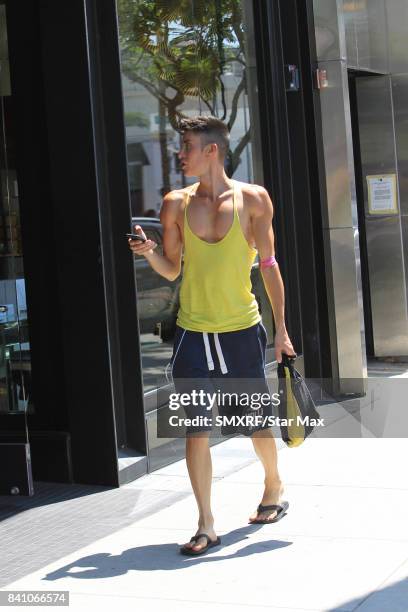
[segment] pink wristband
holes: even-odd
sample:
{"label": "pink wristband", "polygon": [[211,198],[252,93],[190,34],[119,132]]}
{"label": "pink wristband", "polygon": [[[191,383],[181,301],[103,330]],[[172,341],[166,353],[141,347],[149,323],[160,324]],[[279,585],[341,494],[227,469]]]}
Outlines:
{"label": "pink wristband", "polygon": [[260,261],[260,267],[261,269],[269,267],[271,267],[277,264],[277,262],[274,256],[270,256],[270,257]]}

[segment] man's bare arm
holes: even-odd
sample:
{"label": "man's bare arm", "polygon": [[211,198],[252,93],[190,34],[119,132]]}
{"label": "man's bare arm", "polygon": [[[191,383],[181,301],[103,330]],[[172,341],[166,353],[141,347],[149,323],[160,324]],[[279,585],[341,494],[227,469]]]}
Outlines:
{"label": "man's bare arm", "polygon": [[[268,193],[264,188],[259,186],[256,195],[253,199],[251,205],[251,218],[254,237],[260,260],[262,260],[275,255],[274,238],[272,223],[273,215],[273,206]],[[273,309],[275,323],[276,329],[285,328],[284,305],[284,287],[278,264],[274,266],[262,269],[261,272],[264,284]]]}
{"label": "man's bare arm", "polygon": [[[278,263],[270,267],[261,269],[264,285],[272,307],[275,323],[276,330],[275,345],[275,353],[279,363],[281,360],[281,353],[284,352],[289,355],[295,354],[293,347],[286,330],[285,317],[284,286],[280,272]],[[273,206],[267,190],[262,187],[258,186],[256,195],[253,199],[251,205],[251,220],[254,237],[259,256],[260,261],[275,255],[274,236],[272,224],[273,214]]]}
{"label": "man's bare arm", "polygon": [[[148,260],[150,265],[157,273],[171,281],[175,280],[180,275],[181,267],[182,241],[180,232],[177,222],[178,212],[181,200],[180,194],[170,192],[164,197],[160,215],[160,220],[163,227],[163,256],[153,250],[157,245],[150,240],[147,244],[136,241],[129,240],[129,244],[134,254],[142,255]],[[135,226],[136,232],[144,235],[143,229],[139,226]]]}

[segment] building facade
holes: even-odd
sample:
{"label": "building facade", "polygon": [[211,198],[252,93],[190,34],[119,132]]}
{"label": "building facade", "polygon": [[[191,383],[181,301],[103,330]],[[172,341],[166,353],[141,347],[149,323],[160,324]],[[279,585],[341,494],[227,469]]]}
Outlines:
{"label": "building facade", "polygon": [[[78,0],[63,4],[45,0],[29,3],[0,1],[0,60],[2,213],[0,230],[1,294],[0,456],[7,467],[0,478],[2,493],[35,493],[35,480],[117,486],[184,456],[184,440],[159,438],[156,426],[172,388],[165,374],[172,351],[179,281],[167,282],[151,270],[144,258],[133,259],[124,235],[136,221],[159,243],[161,231],[158,215],[164,193],[190,183],[177,162],[180,138],[176,128],[178,117],[212,113],[229,123],[232,144],[224,168],[236,180],[265,185],[273,200],[276,254],[285,283],[286,325],[298,355],[297,366],[309,378],[322,379],[327,390],[341,398],[364,395],[368,358],[408,355],[407,294],[407,169],[408,145],[405,100],[408,96],[407,57],[408,8],[403,0],[277,0],[273,3],[248,0],[219,0],[180,2],[132,0]],[[267,372],[275,371],[273,314],[256,263],[251,278],[268,336]]]}

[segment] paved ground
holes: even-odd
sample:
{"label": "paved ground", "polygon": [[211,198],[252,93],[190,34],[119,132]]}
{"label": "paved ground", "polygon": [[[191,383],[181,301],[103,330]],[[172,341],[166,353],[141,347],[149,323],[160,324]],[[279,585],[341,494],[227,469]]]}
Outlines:
{"label": "paved ground", "polygon": [[[248,525],[247,518],[259,502],[262,491],[262,471],[248,439],[235,438],[213,448],[214,468],[213,505],[217,529],[223,545],[204,557],[190,558],[178,554],[178,547],[195,532],[196,514],[184,461],[172,464],[119,489],[109,490],[98,487],[55,488],[51,491],[44,483],[41,498],[18,514],[5,515],[0,524],[0,541],[3,552],[14,546],[14,578],[3,576],[2,589],[69,590],[70,608],[76,610],[92,610],[116,607],[121,610],[210,611],[220,612],[264,610],[286,612],[313,611],[408,612],[408,532],[407,528],[408,488],[408,447],[405,438],[374,438],[364,426],[364,417],[357,421],[365,437],[309,439],[298,448],[290,449],[279,444],[279,468],[286,488],[284,497],[290,504],[287,515],[278,523],[264,526]],[[407,367],[389,367],[377,365],[389,376],[405,376]],[[337,432],[342,415],[338,408],[338,416],[331,425]],[[42,549],[42,559],[34,553]],[[37,563],[29,563],[29,553]]]}
{"label": "paved ground", "polygon": [[[277,524],[261,526],[246,525],[247,517],[257,504],[261,493],[262,472],[257,462],[223,477],[221,473],[227,463],[233,465],[236,455],[250,455],[249,440],[234,439],[213,449],[215,469],[213,501],[217,529],[224,545],[205,557],[189,558],[178,554],[178,545],[188,540],[195,528],[194,503],[190,494],[167,506],[168,492],[188,492],[188,481],[184,462],[173,464],[124,488],[121,493],[162,491],[164,507],[151,513],[125,526],[81,547],[77,541],[74,551],[50,563],[19,580],[7,585],[8,589],[69,590],[72,609],[120,606],[120,610],[203,610],[208,608],[216,611],[265,609],[279,611],[320,610],[397,612],[408,611],[408,533],[406,527],[408,488],[406,472],[408,449],[404,439],[385,440],[373,439],[308,440],[298,449],[282,448],[279,453],[280,471],[286,485],[285,498],[291,503],[287,515]],[[89,513],[73,517],[76,522],[75,535],[82,525],[85,537],[88,532]],[[144,501],[141,494],[127,511],[128,519]],[[66,538],[70,539],[73,523],[67,523]],[[105,492],[92,494],[96,506],[99,498]],[[53,515],[49,511],[48,523],[52,527]],[[112,523],[120,509],[113,509]],[[41,547],[45,544],[38,538],[36,546]]]}

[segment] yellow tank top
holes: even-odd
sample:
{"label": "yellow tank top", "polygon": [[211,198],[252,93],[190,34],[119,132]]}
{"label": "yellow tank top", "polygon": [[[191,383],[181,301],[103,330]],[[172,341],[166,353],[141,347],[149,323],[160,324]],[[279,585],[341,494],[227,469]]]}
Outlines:
{"label": "yellow tank top", "polygon": [[217,243],[209,243],[193,233],[188,223],[187,210],[193,188],[197,188],[199,184],[194,184],[187,194],[187,199],[184,211],[184,254],[183,275],[180,291],[180,305],[178,313],[177,324],[182,328],[193,331],[218,332],[236,331],[254,325],[261,320],[257,300],[252,292],[251,279],[251,268],[258,251],[249,245],[243,233],[236,206],[236,185],[233,181],[233,223],[225,236]]}

